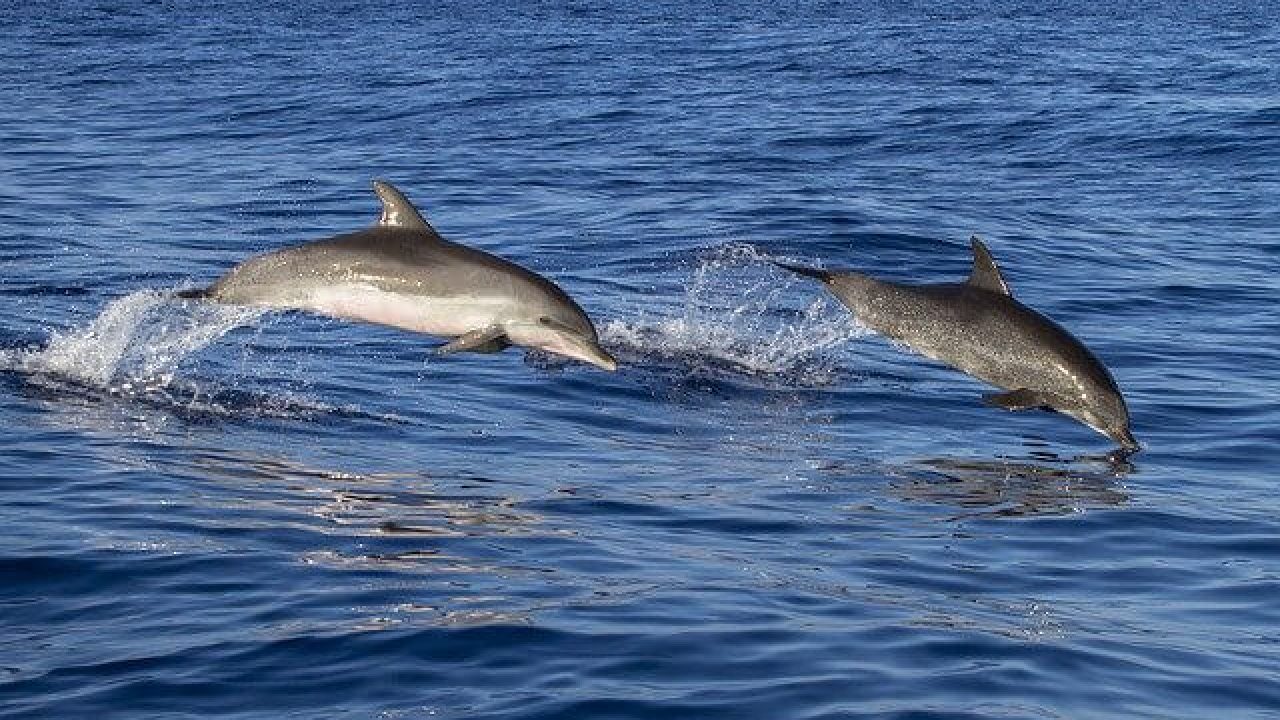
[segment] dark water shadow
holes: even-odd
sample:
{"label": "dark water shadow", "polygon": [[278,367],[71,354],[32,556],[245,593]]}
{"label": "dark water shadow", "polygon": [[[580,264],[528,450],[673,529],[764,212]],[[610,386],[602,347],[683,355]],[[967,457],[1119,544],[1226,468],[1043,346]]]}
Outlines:
{"label": "dark water shadow", "polygon": [[890,487],[897,496],[906,501],[958,507],[968,516],[999,518],[1018,518],[1065,515],[1092,509],[1115,508],[1127,504],[1131,497],[1121,486],[1123,479],[1137,468],[1123,455],[1085,455],[1066,457],[1047,451],[1035,451],[1024,457],[999,457],[990,460],[970,458],[936,457],[911,461],[889,468]]}
{"label": "dark water shadow", "polygon": [[346,420],[399,425],[412,424],[411,420],[396,415],[371,413],[354,406],[341,406],[279,391],[269,392],[240,387],[229,387],[208,378],[168,379],[164,383],[124,382],[101,386],[54,374],[0,369],[0,378],[17,394],[38,402],[51,414],[51,422],[89,430],[119,431],[134,427],[141,421],[154,428],[172,421],[197,425],[274,420],[313,422],[319,420]]}
{"label": "dark water shadow", "polygon": [[448,469],[385,471],[366,461],[292,457],[274,450],[194,444],[177,447],[168,444],[142,447],[127,462],[137,478],[154,478],[146,503],[163,502],[139,517],[144,522],[128,532],[129,543],[141,537],[164,553],[182,552],[194,582],[209,582],[212,566],[233,568],[235,585],[245,589],[246,603],[267,595],[266,612],[280,619],[280,608],[294,608],[287,618],[264,624],[267,632],[289,636],[413,626],[473,626],[529,623],[537,611],[590,597],[591,589],[556,574],[561,551],[586,556],[588,552],[576,548],[574,532],[530,506],[530,497],[543,493],[535,484],[493,480],[482,475]]}
{"label": "dark water shadow", "polygon": [[192,450],[177,461],[194,476],[223,488],[238,499],[254,498],[240,507],[297,514],[295,521],[306,519],[323,533],[349,536],[438,537],[521,535],[534,533],[533,528],[546,525],[536,513],[517,508],[522,501],[509,482],[500,483],[480,475],[449,472],[356,472],[318,467],[295,459],[240,449],[209,448]]}

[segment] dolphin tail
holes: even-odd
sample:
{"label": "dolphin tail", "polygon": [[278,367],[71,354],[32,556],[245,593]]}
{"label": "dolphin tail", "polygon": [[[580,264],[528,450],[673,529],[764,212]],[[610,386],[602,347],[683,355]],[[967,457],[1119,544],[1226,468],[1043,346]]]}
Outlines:
{"label": "dolphin tail", "polygon": [[825,270],[808,266],[794,264],[777,260],[771,260],[774,264],[782,268],[806,277],[817,279],[825,283],[831,278],[831,273]]}
{"label": "dolphin tail", "polygon": [[208,299],[211,295],[209,287],[203,287],[177,291],[173,293],[173,297],[183,299]]}

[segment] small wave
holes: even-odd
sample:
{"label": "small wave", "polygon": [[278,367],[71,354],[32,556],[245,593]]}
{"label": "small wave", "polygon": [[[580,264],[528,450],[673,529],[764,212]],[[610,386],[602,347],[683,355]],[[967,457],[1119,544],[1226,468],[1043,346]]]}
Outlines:
{"label": "small wave", "polygon": [[[818,286],[804,294],[792,289],[797,280],[774,265],[771,257],[748,245],[737,244],[719,248],[701,261],[690,282],[679,316],[610,321],[601,327],[602,341],[626,360],[675,364],[699,372],[738,374],[812,386],[824,386],[838,380],[839,374],[835,351],[850,340],[866,334],[843,308],[827,299]],[[813,296],[807,304],[797,306],[796,298]]]}

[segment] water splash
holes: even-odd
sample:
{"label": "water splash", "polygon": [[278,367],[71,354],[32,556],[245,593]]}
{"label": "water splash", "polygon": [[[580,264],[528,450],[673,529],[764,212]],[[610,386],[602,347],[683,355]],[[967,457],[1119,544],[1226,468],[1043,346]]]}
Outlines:
{"label": "water splash", "polygon": [[[681,313],[675,317],[608,322],[601,328],[602,341],[626,360],[675,363],[702,372],[719,372],[772,378],[791,383],[818,386],[834,383],[838,376],[835,351],[849,340],[867,334],[842,307],[826,298],[817,287],[795,290],[796,278],[774,266],[771,257],[748,245],[736,244],[720,248],[702,260],[689,284]],[[806,304],[797,306],[797,299],[814,298]]]}
{"label": "water splash", "polygon": [[9,368],[33,375],[48,375],[110,391],[124,392],[169,388],[182,361],[237,327],[249,324],[265,313],[262,309],[177,301],[167,292],[144,289],[112,301],[88,326],[54,333],[45,347],[11,353],[6,364]]}
{"label": "water splash", "polygon": [[335,416],[401,424],[408,421],[398,415],[368,413],[355,406],[338,406],[283,392],[273,386],[268,392],[245,387],[238,379],[222,382],[180,376],[183,362],[231,331],[252,324],[267,313],[266,309],[177,300],[169,291],[146,290],[134,292],[110,302],[87,326],[53,333],[45,347],[0,351],[0,370],[25,374],[29,385],[41,391],[54,393],[62,405],[72,400],[77,416],[97,425],[112,425],[112,409],[99,407],[102,398],[123,398],[131,408],[150,407],[194,419],[242,416],[296,419]]}

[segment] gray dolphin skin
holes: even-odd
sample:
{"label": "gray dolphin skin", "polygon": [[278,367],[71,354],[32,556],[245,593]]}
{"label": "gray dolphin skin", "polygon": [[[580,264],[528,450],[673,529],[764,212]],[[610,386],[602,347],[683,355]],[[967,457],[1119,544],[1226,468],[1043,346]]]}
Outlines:
{"label": "gray dolphin skin", "polygon": [[781,267],[822,281],[861,323],[921,354],[1007,391],[983,396],[990,404],[1010,410],[1048,408],[1070,416],[1119,443],[1127,452],[1141,449],[1130,430],[1129,412],[1116,382],[1098,358],[1064,328],[1014,299],[997,265],[980,238],[971,238],[974,266],[966,283],[910,285],[878,280],[858,272],[824,270],[778,262]]}
{"label": "gray dolphin skin", "polygon": [[372,185],[383,206],[379,221],[371,228],[256,256],[236,266],[207,288],[180,292],[179,297],[203,298],[223,303],[308,311],[336,318],[370,322],[454,339],[439,348],[438,353],[499,351],[514,344],[580,360],[613,372],[618,363],[600,346],[594,325],[579,305],[554,283],[535,273],[493,255],[443,239],[397,188],[381,180]]}

